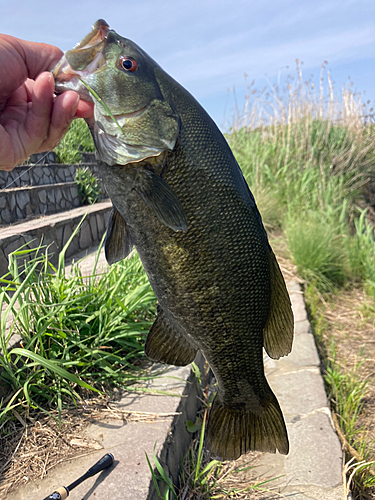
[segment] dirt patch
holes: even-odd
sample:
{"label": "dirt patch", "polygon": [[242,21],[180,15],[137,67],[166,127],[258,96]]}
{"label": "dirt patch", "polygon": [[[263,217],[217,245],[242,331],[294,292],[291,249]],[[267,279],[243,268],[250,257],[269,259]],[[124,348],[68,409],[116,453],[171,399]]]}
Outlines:
{"label": "dirt patch", "polygon": [[354,371],[360,380],[366,381],[366,393],[363,399],[363,410],[358,417],[357,426],[362,429],[369,447],[369,452],[375,460],[375,315],[374,305],[362,290],[353,289],[348,291],[344,291],[334,296],[323,304],[321,306],[327,324],[323,331],[323,336],[322,340],[329,358],[331,358],[330,346],[332,339],[336,342],[335,358],[345,372]]}

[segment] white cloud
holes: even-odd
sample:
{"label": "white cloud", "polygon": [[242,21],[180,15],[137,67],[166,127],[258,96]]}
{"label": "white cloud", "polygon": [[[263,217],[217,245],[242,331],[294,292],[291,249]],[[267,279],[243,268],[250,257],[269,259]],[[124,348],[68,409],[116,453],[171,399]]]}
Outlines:
{"label": "white cloud", "polygon": [[[318,66],[326,59],[331,63],[340,63],[369,58],[374,55],[375,33],[375,26],[365,28],[360,31],[354,29],[332,35],[326,35],[318,37],[309,37],[292,40],[284,43],[260,47],[252,46],[244,40],[241,50],[235,52],[231,51],[231,44],[227,44],[226,38],[222,43],[216,41],[200,49],[195,48],[173,54],[164,65],[178,81],[192,88],[201,96],[231,86],[243,78],[244,71],[252,78],[262,77],[266,74],[275,75],[281,67],[294,65],[296,57],[305,62],[305,68],[310,68]],[[214,52],[214,45],[219,49]]]}

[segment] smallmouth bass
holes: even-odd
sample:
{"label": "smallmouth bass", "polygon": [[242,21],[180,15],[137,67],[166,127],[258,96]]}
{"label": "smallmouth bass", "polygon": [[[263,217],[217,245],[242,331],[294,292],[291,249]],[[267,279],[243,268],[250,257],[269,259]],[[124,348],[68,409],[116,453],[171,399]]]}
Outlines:
{"label": "smallmouth bass", "polygon": [[105,245],[106,257],[110,264],[126,257],[135,246],[158,300],[158,314],[146,340],[145,353],[153,361],[183,366],[193,361],[198,350],[204,354],[216,377],[218,390],[210,411],[207,439],[211,454],[226,459],[235,459],[250,450],[288,453],[289,445],[284,419],[277,400],[264,377],[263,347],[273,359],[290,353],[293,337],[293,315],[284,280],[269,242],[253,196],[225,139],[213,121],[195,99],[136,44],[112,31],[104,20],[98,20],[91,31],[74,49],[67,51],[54,70],[57,92],[76,90],[83,99],[95,101],[94,117],[86,120],[94,139],[100,171],[113,204]]}

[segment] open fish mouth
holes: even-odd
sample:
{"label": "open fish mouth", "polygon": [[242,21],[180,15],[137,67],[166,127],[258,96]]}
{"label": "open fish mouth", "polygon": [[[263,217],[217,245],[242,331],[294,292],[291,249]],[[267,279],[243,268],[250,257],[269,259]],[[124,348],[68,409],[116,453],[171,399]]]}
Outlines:
{"label": "open fish mouth", "polygon": [[[108,24],[103,19],[99,19],[94,25],[91,32],[73,49],[66,52],[63,57],[55,67],[52,72],[55,79],[55,90],[57,94],[62,93],[68,90],[73,90],[79,93],[81,98],[89,102],[95,102],[92,93],[88,88],[92,74],[96,74],[100,71],[104,71],[107,67],[107,63],[103,54],[103,49],[110,29]],[[132,118],[136,118],[144,112],[147,106],[137,109],[128,113],[116,114],[110,116],[102,115],[110,124],[113,120],[112,116],[123,126],[127,119]],[[86,86],[81,82],[86,82]]]}
{"label": "open fish mouth", "polygon": [[103,70],[108,66],[103,55],[103,50],[107,36],[110,30],[109,26],[103,19],[99,19],[94,25],[91,32],[73,49],[66,52],[62,58],[52,71],[55,81],[55,89],[56,93],[62,93],[68,90],[78,91],[82,99],[92,102],[93,100],[88,89],[83,86],[79,79],[80,78],[85,80],[89,79],[92,74]]}

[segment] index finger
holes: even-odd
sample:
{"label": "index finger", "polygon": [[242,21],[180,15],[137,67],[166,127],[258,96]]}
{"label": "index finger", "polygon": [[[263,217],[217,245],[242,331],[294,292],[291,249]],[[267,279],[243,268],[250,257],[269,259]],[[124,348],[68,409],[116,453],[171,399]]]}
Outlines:
{"label": "index finger", "polygon": [[1,88],[0,89],[0,101],[4,100],[27,80],[27,78],[34,79],[44,71],[52,69],[62,56],[63,52],[58,48],[52,45],[22,40],[8,35],[0,34],[0,52],[1,56],[0,75]]}

